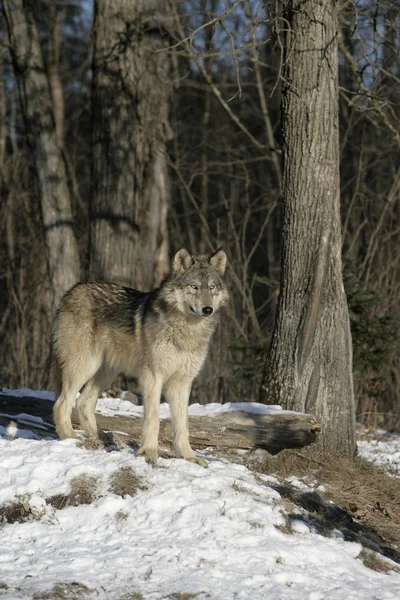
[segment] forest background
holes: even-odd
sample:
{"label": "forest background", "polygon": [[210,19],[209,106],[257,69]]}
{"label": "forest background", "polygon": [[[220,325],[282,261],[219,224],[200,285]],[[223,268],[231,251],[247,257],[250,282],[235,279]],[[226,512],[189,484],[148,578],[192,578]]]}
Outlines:
{"label": "forest background", "polygon": [[[31,50],[38,43],[31,85],[24,87],[32,112],[23,116],[15,73],[23,73],[24,64],[14,65],[9,48],[9,33],[3,11],[0,30],[2,70],[0,92],[0,385],[41,389],[46,387],[50,332],[59,290],[78,280],[104,277],[148,291],[158,284],[168,270],[170,255],[183,243],[194,252],[210,252],[222,244],[229,255],[228,284],[233,298],[214,338],[208,360],[192,391],[192,401],[202,403],[257,399],[262,371],[274,324],[279,287],[282,225],[282,184],[280,106],[282,79],[282,38],[285,26],[279,2],[253,0],[133,1],[91,2],[87,0],[11,0],[7,3],[21,8]],[[400,257],[399,246],[400,220],[400,12],[397,0],[341,0],[339,14],[339,92],[341,199],[344,276],[353,340],[355,389],[358,420],[368,425],[400,430]],[[46,253],[53,240],[62,239],[66,229],[77,249],[66,262],[72,269],[62,269],[68,244],[53,254],[53,268]],[[111,55],[100,54],[108,41],[110,17],[105,7],[107,3],[117,16]],[[59,202],[56,228],[44,200],[56,191]],[[47,134],[50,152],[38,151],[35,123]],[[50,176],[54,163],[53,140],[63,164]],[[109,110],[112,114],[106,129],[101,116]],[[106,154],[114,158],[109,170],[104,163]],[[130,381],[119,381],[120,387],[130,387]]]}

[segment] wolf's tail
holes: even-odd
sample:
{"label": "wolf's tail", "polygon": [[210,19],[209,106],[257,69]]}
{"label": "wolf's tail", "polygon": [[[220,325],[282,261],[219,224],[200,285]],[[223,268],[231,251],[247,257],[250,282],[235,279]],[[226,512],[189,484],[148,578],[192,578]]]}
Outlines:
{"label": "wolf's tail", "polygon": [[61,370],[60,366],[56,357],[52,351],[50,358],[50,366],[48,379],[47,390],[50,391],[54,391],[58,397],[60,395],[62,387]]}

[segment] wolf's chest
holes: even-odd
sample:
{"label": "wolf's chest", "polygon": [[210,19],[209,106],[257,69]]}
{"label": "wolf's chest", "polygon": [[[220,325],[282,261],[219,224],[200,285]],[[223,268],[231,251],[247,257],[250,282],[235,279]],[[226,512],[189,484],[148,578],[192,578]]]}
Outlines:
{"label": "wolf's chest", "polygon": [[178,372],[182,374],[182,376],[195,377],[199,372],[207,353],[208,339],[192,339],[188,336],[184,338],[175,336],[175,338],[160,340],[153,350],[153,359],[157,366],[157,369],[162,371],[165,379]]}

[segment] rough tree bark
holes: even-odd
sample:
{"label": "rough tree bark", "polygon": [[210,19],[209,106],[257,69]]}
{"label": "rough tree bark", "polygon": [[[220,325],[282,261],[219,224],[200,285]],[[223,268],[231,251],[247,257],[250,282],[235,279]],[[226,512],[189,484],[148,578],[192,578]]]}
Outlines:
{"label": "rough tree bark", "polygon": [[282,122],[284,141],[284,214],[280,296],[271,348],[267,357],[260,396],[264,403],[280,404],[287,409],[315,414],[322,426],[320,444],[325,449],[352,455],[356,452],[354,398],[352,372],[352,348],[347,305],[342,279],[339,189],[338,86],[337,22],[337,0],[290,0],[286,5],[285,22],[286,26],[282,98]]}
{"label": "rough tree bark", "polygon": [[49,85],[52,99],[53,109],[57,138],[61,150],[64,144],[64,129],[65,113],[64,92],[60,74],[60,55],[62,36],[62,29],[63,21],[62,14],[56,2],[50,1],[47,6],[47,11],[49,27],[48,52],[47,65]]}
{"label": "rough tree bark", "polygon": [[168,267],[168,246],[166,222],[169,190],[166,154],[166,143],[171,134],[168,120],[171,86],[170,60],[168,51],[167,14],[168,3],[161,0],[109,0],[95,2],[94,33],[92,152],[92,180],[89,278],[99,280],[109,280],[147,290],[166,274]]}
{"label": "rough tree bark", "polygon": [[38,30],[35,21],[30,2],[25,0],[4,0],[3,8],[8,30],[12,58],[27,135],[32,152],[32,160],[38,177],[47,262],[52,291],[52,308],[56,307],[61,297],[80,277],[80,266],[78,250],[72,224],[72,216],[69,192],[64,161],[58,144],[49,85],[45,72]]}

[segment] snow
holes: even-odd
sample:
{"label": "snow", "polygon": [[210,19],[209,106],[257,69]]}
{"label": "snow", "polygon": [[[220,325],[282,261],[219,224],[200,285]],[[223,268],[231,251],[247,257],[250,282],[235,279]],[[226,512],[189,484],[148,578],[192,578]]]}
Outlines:
{"label": "snow", "polygon": [[379,466],[386,468],[390,474],[395,476],[400,477],[400,435],[392,434],[382,431],[378,431],[373,434],[369,435],[369,439],[358,442],[359,455]]}
{"label": "snow", "polygon": [[0,393],[4,395],[9,395],[21,397],[29,397],[40,398],[55,401],[55,393],[53,392],[33,390],[27,388],[23,388],[11,390],[7,388],[0,388]]}
{"label": "snow", "polygon": [[[345,541],[340,531],[332,530],[330,537],[324,537],[315,531],[300,509],[290,515],[292,535],[283,531],[288,515],[280,494],[273,488],[277,482],[272,476],[255,474],[242,465],[208,456],[209,468],[204,469],[195,464],[176,459],[159,459],[156,467],[151,467],[126,446],[119,451],[86,450],[75,440],[25,439],[16,431],[15,439],[7,439],[4,427],[0,432],[0,507],[18,499],[29,505],[37,518],[24,523],[2,524],[0,528],[0,595],[3,600],[31,599],[34,594],[49,593],[55,584],[76,582],[94,591],[81,597],[122,600],[137,592],[146,600],[159,600],[192,593],[196,599],[227,600],[233,599],[272,600],[352,600],[361,599],[394,600],[400,597],[400,575],[393,571],[388,574],[377,573],[365,567],[360,559],[361,545]],[[53,495],[69,493],[72,478],[82,475],[93,477],[97,482],[96,500],[91,504],[57,510],[45,501]],[[132,497],[120,497],[110,491],[110,479],[121,467],[132,467],[146,487]],[[210,405],[194,409],[210,414],[233,409]],[[124,405],[105,400],[101,410],[125,410]],[[291,483],[301,488],[303,484],[293,477]],[[252,404],[250,410],[265,410]]]}
{"label": "snow", "polygon": [[[265,405],[253,402],[231,403],[229,402],[224,404],[214,403],[204,405],[196,404],[189,405],[189,416],[207,416],[211,417],[223,413],[234,411],[244,411],[254,414],[277,414],[275,413],[286,414],[292,411],[284,411],[280,406],[274,405]],[[104,397],[99,399],[96,409],[97,412],[105,416],[143,416],[144,411],[143,406],[138,406],[127,400],[116,398]],[[160,406],[160,419],[166,419],[170,418],[170,411],[168,403],[163,402]]]}
{"label": "snow", "polygon": [[[189,405],[189,415],[194,416],[215,416],[219,414],[234,411],[243,411],[254,414],[289,414],[293,411],[284,411],[280,405],[268,405],[252,402],[247,402],[231,403],[229,402],[224,404],[216,403],[210,403],[206,405],[195,404]],[[124,399],[124,391],[121,398],[117,398],[104,396],[99,399],[96,407],[96,411],[105,416],[143,416],[144,411],[143,407]],[[34,391],[24,388],[17,390],[10,390],[6,388],[1,388],[1,394],[22,397],[34,397],[54,401],[56,396],[53,392],[41,391]],[[166,419],[170,418],[170,413],[169,406],[165,401],[160,406],[160,419]],[[36,418],[29,415],[24,415],[32,420]]]}

